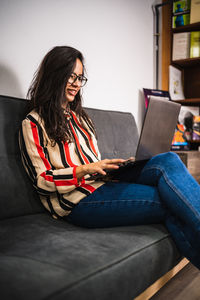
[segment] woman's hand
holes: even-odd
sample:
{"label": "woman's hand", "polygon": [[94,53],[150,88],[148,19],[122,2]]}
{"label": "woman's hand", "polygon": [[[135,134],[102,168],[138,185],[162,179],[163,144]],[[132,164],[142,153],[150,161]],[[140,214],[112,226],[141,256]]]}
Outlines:
{"label": "woman's hand", "polygon": [[100,161],[92,163],[79,166],[76,169],[76,175],[78,180],[79,180],[84,176],[88,174],[93,174],[98,173],[104,175],[106,175],[106,171],[105,170],[117,169],[119,168],[119,164],[125,161],[124,159],[105,159]]}

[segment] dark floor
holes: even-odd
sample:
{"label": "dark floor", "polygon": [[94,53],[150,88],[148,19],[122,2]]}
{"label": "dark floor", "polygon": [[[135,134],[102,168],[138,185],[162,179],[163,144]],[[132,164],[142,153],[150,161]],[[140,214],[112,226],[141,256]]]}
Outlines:
{"label": "dark floor", "polygon": [[150,299],[152,300],[200,300],[200,271],[191,264],[190,263],[185,267],[172,279],[155,295]]}

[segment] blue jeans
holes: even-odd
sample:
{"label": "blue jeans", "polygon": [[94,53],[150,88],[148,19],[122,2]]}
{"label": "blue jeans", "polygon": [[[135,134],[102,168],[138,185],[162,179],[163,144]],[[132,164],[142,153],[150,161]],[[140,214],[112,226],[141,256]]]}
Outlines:
{"label": "blue jeans", "polygon": [[170,152],[158,155],[149,160],[146,164],[139,169],[133,167],[126,170],[126,174],[120,175],[120,182],[109,182],[99,188],[92,194],[81,200],[79,204],[75,206],[68,217],[68,221],[76,225],[92,228],[105,227],[159,223],[164,223],[168,229],[181,253],[191,261],[194,265],[200,269],[200,186],[196,181],[189,173],[187,169],[176,153]]}

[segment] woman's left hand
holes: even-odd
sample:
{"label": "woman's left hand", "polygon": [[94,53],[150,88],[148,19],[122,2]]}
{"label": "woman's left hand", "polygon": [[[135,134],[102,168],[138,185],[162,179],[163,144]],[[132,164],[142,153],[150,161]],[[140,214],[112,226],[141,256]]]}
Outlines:
{"label": "woman's left hand", "polygon": [[123,159],[105,159],[100,161],[79,166],[76,169],[76,175],[78,180],[79,180],[84,176],[88,174],[93,174],[98,173],[104,175],[106,175],[106,170],[117,169],[119,168],[119,164],[125,162],[125,160]]}

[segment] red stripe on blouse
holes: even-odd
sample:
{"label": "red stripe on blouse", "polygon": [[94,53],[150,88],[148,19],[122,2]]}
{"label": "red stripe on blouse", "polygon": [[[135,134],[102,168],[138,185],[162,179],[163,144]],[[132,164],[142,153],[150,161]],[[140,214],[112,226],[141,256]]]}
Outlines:
{"label": "red stripe on blouse", "polygon": [[89,164],[89,162],[85,155],[83,153],[80,146],[79,140],[71,123],[70,121],[70,125],[75,139],[79,152],[84,160],[86,164]]}
{"label": "red stripe on blouse", "polygon": [[46,181],[54,182],[53,177],[50,175],[46,175],[46,173],[44,172],[39,176],[43,177]]}
{"label": "red stripe on blouse", "polygon": [[96,190],[93,186],[83,183],[82,185],[81,183],[81,187],[85,188],[86,189],[92,193],[93,192]]}
{"label": "red stripe on blouse", "polygon": [[77,125],[78,127],[79,125],[79,127],[87,137],[89,141],[89,143],[91,147],[91,148],[97,157],[98,155],[95,148],[92,140],[91,137],[86,130],[83,129],[80,123],[74,113],[71,111],[73,117]]}
{"label": "red stripe on blouse", "polygon": [[69,146],[67,142],[66,143],[65,141],[64,146],[66,157],[67,162],[71,167],[75,167],[77,165],[73,164],[73,163],[70,156]]}
{"label": "red stripe on blouse", "polygon": [[45,157],[45,154],[44,154],[42,146],[40,145],[38,131],[36,125],[32,122],[30,121],[32,132],[35,144],[39,155],[43,162],[45,166],[48,170],[52,168],[51,167],[48,161]]}
{"label": "red stripe on blouse", "polygon": [[76,180],[72,179],[73,180],[65,180],[67,181],[61,180],[57,180],[54,182],[56,186],[67,186],[76,185]]}
{"label": "red stripe on blouse", "polygon": [[75,179],[67,180],[69,179],[63,180],[56,180],[54,181],[53,177],[49,175],[46,175],[46,174],[44,171],[40,176],[44,178],[45,180],[50,182],[54,182],[56,186],[66,186],[75,185],[76,183],[76,179]]}

